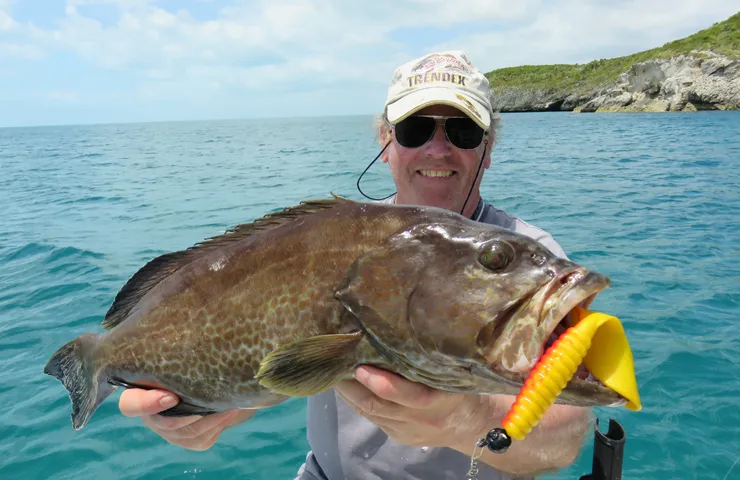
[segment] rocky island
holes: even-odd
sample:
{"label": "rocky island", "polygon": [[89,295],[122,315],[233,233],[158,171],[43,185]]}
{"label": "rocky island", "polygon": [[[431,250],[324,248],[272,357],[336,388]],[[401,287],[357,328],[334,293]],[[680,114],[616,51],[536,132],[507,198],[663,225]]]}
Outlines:
{"label": "rocky island", "polygon": [[587,64],[524,66],[494,70],[486,74],[494,91],[495,106],[503,112],[567,111],[582,112],[654,112],[710,110],[740,110],[740,12],[727,19],[688,37],[665,44],[661,47],[618,58],[596,60]]}

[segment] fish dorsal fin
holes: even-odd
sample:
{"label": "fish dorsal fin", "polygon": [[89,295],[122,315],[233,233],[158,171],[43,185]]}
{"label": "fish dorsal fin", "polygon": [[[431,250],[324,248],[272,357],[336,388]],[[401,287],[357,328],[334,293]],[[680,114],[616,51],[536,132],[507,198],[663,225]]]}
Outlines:
{"label": "fish dorsal fin", "polygon": [[336,207],[354,201],[349,199],[332,194],[333,198],[329,199],[306,200],[295,206],[288,207],[280,211],[268,214],[250,223],[238,225],[228,230],[223,234],[204,240],[185,250],[164,254],[151,260],[134,274],[121,289],[116,296],[102,323],[104,329],[109,330],[121,323],[148,292],[163,280],[197,259],[218,248],[244,240],[252,235],[289,222],[301,217]]}

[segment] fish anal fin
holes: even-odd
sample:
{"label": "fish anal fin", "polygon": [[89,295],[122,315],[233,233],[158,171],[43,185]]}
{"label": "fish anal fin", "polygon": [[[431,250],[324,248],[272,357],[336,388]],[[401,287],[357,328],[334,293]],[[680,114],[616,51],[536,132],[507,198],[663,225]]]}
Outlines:
{"label": "fish anal fin", "polygon": [[185,250],[164,254],[153,259],[146,264],[131,277],[117,294],[102,323],[104,329],[109,330],[115,327],[126,319],[135,307],[146,294],[163,280],[194,261],[217,249],[243,240],[257,233],[292,221],[298,218],[349,203],[355,203],[352,200],[332,194],[332,198],[326,199],[306,200],[297,205],[269,214],[248,223],[238,225],[228,230],[223,234],[204,240]]}
{"label": "fish anal fin", "polygon": [[[219,412],[207,407],[199,406],[183,400],[182,400],[176,405],[166,410],[159,412],[158,415],[170,417],[179,417],[195,415],[205,416]],[[107,380],[111,385],[119,387],[128,388],[147,390],[151,390],[157,388],[150,386],[131,383],[116,377],[112,377]]]}
{"label": "fish anal fin", "polygon": [[301,397],[317,394],[328,389],[351,372],[356,363],[356,348],[364,334],[358,331],[352,333],[314,336],[285,345],[273,351],[264,358],[256,377],[262,386],[269,388],[276,393],[293,397]]}
{"label": "fish anal fin", "polygon": [[169,417],[180,417],[197,415],[201,416],[205,416],[217,413],[217,411],[185,402],[182,401],[175,406],[158,413],[158,415]]}

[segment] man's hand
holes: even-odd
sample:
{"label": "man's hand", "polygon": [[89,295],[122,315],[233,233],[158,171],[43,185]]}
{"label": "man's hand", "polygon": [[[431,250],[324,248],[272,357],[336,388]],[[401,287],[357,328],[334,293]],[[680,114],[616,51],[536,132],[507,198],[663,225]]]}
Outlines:
{"label": "man's hand", "polygon": [[179,400],[177,396],[167,391],[159,390],[126,389],[121,395],[119,405],[121,412],[128,417],[140,417],[144,424],[170,443],[187,449],[200,451],[209,449],[217,440],[220,435],[226,428],[242,422],[253,416],[256,410],[237,410],[204,416],[168,417],[156,415],[160,412],[176,405]]}
{"label": "man's hand", "polygon": [[[334,389],[358,413],[377,425],[394,440],[405,445],[416,446],[448,447],[469,456],[477,440],[484,437],[489,430],[499,425],[515,399],[511,396],[464,395],[435,390],[380,369],[364,366],[356,370],[355,381],[343,381]],[[552,405],[539,423],[523,441],[515,441],[506,453],[494,454],[486,449],[480,460],[500,471],[518,475],[534,475],[567,467],[576,459],[589,426],[590,409],[563,405]]]}
{"label": "man's hand", "polygon": [[356,371],[357,381],[345,380],[335,388],[339,395],[358,413],[377,425],[392,438],[402,444],[413,446],[426,446],[451,447],[463,437],[469,436],[471,424],[478,422],[492,422],[488,417],[490,405],[485,396],[456,394],[432,389],[419,383],[414,383],[389,372],[371,367],[361,366]]}

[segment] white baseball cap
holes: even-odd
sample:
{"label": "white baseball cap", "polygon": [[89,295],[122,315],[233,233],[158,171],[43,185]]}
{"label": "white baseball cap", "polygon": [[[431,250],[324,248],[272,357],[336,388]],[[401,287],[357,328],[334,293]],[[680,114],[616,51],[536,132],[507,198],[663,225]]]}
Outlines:
{"label": "white baseball cap", "polygon": [[447,104],[462,110],[484,129],[489,129],[492,109],[489,96],[489,81],[472,63],[462,51],[445,51],[432,53],[405,63],[396,69],[391,80],[385,105],[385,113],[390,123],[395,124],[424,107],[435,104]]}

